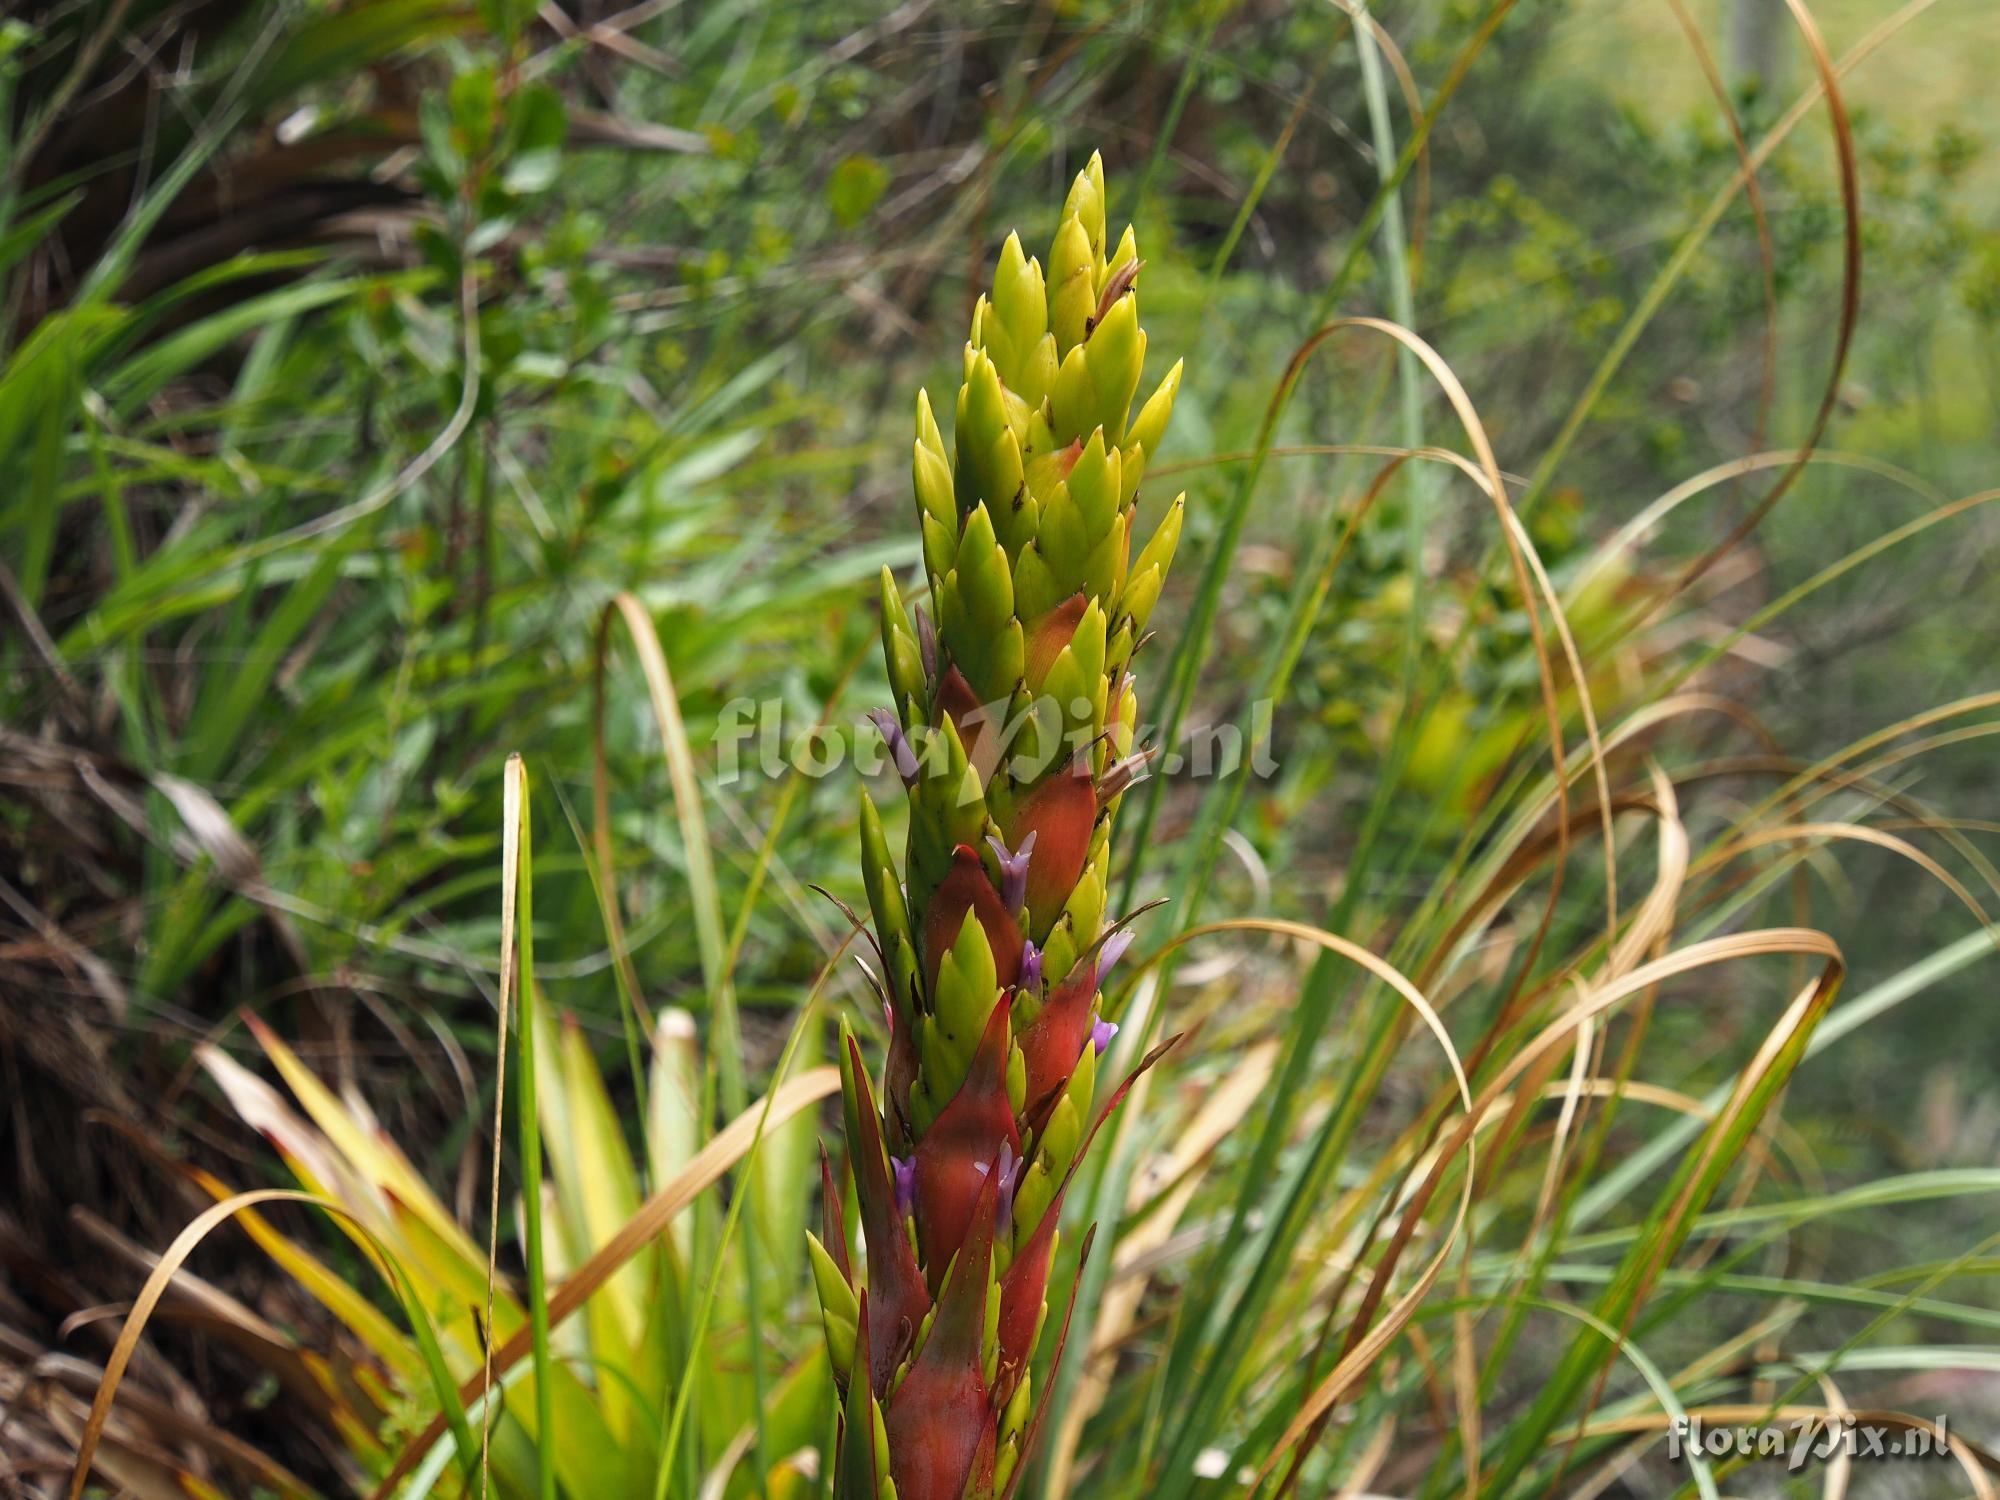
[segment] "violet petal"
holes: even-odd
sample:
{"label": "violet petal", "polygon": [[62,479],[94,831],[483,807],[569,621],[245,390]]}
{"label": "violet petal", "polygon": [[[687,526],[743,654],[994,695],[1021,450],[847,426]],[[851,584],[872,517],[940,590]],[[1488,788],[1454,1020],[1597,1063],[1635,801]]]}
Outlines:
{"label": "violet petal", "polygon": [[1037,834],[1032,830],[1023,841],[1018,852],[1011,853],[997,836],[989,835],[987,841],[996,854],[1001,869],[1001,894],[1003,902],[1010,914],[1018,918],[1025,907],[1025,894],[1030,861]]}
{"label": "violet petal", "polygon": [[1117,1023],[1100,1018],[1093,1024],[1090,1040],[1097,1056],[1101,1057],[1109,1048],[1120,1028]]}
{"label": "violet petal", "polygon": [[1023,946],[1023,953],[1017,980],[1017,988],[1038,993],[1042,985],[1043,954],[1031,939],[1026,939]]}
{"label": "violet petal", "polygon": [[896,716],[889,709],[877,708],[869,711],[868,716],[877,728],[890,752],[898,773],[906,788],[913,788],[918,778],[919,763]]}
{"label": "violet petal", "polygon": [[997,1198],[996,1234],[1003,1236],[1011,1234],[1014,1196],[1026,1161],[1015,1156],[1011,1143],[1003,1141],[999,1157],[999,1172]]}

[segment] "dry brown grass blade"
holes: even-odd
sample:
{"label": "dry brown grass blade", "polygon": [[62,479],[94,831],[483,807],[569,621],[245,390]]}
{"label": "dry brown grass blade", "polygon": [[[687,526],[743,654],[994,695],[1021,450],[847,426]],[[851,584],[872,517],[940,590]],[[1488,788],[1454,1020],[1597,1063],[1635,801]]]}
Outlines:
{"label": "dry brown grass blade", "polygon": [[[1838,791],[1856,791],[1877,803],[1905,814],[1901,819],[1885,819],[1870,826],[1884,833],[1905,831],[1931,833],[1943,841],[1976,872],[1987,889],[2000,898],[2000,869],[1966,835],[1973,832],[2000,833],[2000,821],[1955,818],[1938,812],[1907,791],[1855,772],[1831,771],[1818,778],[1806,794],[1793,799],[1793,810],[1800,812]],[[1724,758],[1678,769],[1673,773],[1676,786],[1705,780],[1756,775],[1796,776],[1804,764],[1794,757],[1773,754]],[[1702,866],[1706,869],[1712,857],[1704,855]]]}
{"label": "dry brown grass blade", "polygon": [[[1551,858],[1559,859],[1563,851],[1561,805],[1554,786],[1533,801],[1496,845],[1510,852],[1485,882],[1468,882],[1472,894],[1436,943],[1418,977],[1427,985],[1438,984],[1441,971],[1466,937],[1486,925]],[[1610,960],[1604,978],[1621,971],[1646,950],[1660,944],[1669,928],[1686,874],[1687,840],[1675,814],[1670,782],[1661,781],[1656,773],[1652,792],[1623,791],[1597,810],[1596,827],[1606,838],[1612,834],[1611,816],[1627,810],[1667,816],[1662,834],[1660,874],[1622,940],[1614,939],[1615,926],[1605,928]],[[1568,980],[1579,959],[1532,988],[1525,988],[1525,970],[1509,1001],[1467,1055],[1472,1072],[1482,1068],[1489,1052],[1534,1002]],[[1726,701],[1692,694],[1659,707],[1654,722],[1703,709],[1720,712],[1762,733],[1762,726]],[[1605,745],[1607,751],[1633,739],[1640,729],[1628,722]],[[1541,821],[1550,809],[1559,815],[1552,829]]]}
{"label": "dry brown grass blade", "polygon": [[1767,432],[1774,387],[1778,345],[1778,297],[1775,278],[1775,255],[1757,169],[1727,85],[1699,28],[1683,0],[1667,0],[1723,116],[1736,153],[1757,240],[1764,308],[1759,395],[1751,437],[1752,447],[1762,447]]}
{"label": "dry brown grass blade", "polygon": [[[334,1402],[303,1356],[297,1341],[235,1298],[183,1267],[170,1283],[155,1316],[180,1325],[197,1328],[244,1354],[277,1379],[287,1398],[323,1421],[333,1419]],[[112,1225],[81,1206],[71,1208],[70,1221],[93,1242],[143,1275],[152,1273],[160,1257],[124,1236]],[[165,1171],[177,1169],[179,1165],[159,1153],[153,1157]],[[141,1149],[158,1150],[150,1138],[132,1133]]]}
{"label": "dry brown grass blade", "polygon": [[1993,922],[1971,891],[1936,860],[1903,838],[1869,825],[1852,822],[1812,822],[1789,824],[1748,832],[1713,851],[1698,864],[1697,870],[1721,864],[1739,854],[1774,844],[1800,841],[1835,840],[1864,843],[1890,851],[1918,866],[1950,891],[1984,928]]}
{"label": "dry brown grass blade", "polygon": [[1672,978],[1704,968],[1757,957],[1799,955],[1822,958],[1830,968],[1822,983],[1831,985],[1845,969],[1841,950],[1830,936],[1810,928],[1771,928],[1708,939],[1655,959],[1608,985],[1594,989],[1587,998],[1554,1019],[1544,1031],[1526,1045],[1488,1089],[1496,1095],[1524,1071],[1530,1059],[1560,1042],[1564,1034],[1586,1017],[1600,1014],[1621,1000]]}
{"label": "dry brown grass blade", "polygon": [[[1417,357],[1445,396],[1473,448],[1477,466],[1474,478],[1493,504],[1531,638],[1557,798],[1557,855],[1551,867],[1549,894],[1519,972],[1523,983],[1546,939],[1558,905],[1570,838],[1569,785],[1560,700],[1538,597],[1556,622],[1584,715],[1595,773],[1602,784],[1602,749],[1597,737],[1589,687],[1562,609],[1509,502],[1500,469],[1478,412],[1455,372],[1430,344],[1407,328],[1387,319],[1358,316],[1333,319],[1319,328],[1296,348],[1266,409],[1259,441],[1267,440],[1305,366],[1326,342],[1345,329],[1367,330],[1395,340]],[[1501,1005],[1504,1012],[1514,1002],[1511,994]],[[1615,886],[1607,885],[1607,892],[1615,905]]]}
{"label": "dry brown grass blade", "polygon": [[[1861,217],[1856,150],[1836,67],[1805,0],[1786,0],[1817,76],[1819,90],[1824,96],[1834,136],[1843,214],[1843,257],[1839,323],[1829,374],[1810,430],[1798,460],[1784,470],[1768,492],[1736,523],[1725,537],[1684,571],[1674,592],[1684,590],[1748,537],[1795,483],[1805,466],[1805,454],[1817,446],[1833,415],[1859,314],[1862,268]],[[1755,182],[1756,160],[1746,156],[1738,177],[1748,188]]]}
{"label": "dry brown grass blade", "polygon": [[1152,1204],[1144,1219],[1120,1236],[1076,1391],[1052,1441],[1048,1489],[1055,1494],[1069,1493],[1069,1478],[1085,1422],[1098,1410],[1111,1387],[1111,1372],[1104,1366],[1133,1327],[1157,1253],[1167,1244],[1199,1185],[1201,1167],[1268,1085],[1279,1052],[1278,1042],[1268,1040],[1255,1045],[1231,1071],[1207,1091],[1186,1125],[1168,1137],[1168,1151],[1135,1173],[1125,1209],[1130,1216]]}
{"label": "dry brown grass blade", "polygon": [[[1615,977],[1629,969],[1644,954],[1662,947],[1671,935],[1673,919],[1688,870],[1689,843],[1671,780],[1656,766],[1649,766],[1660,831],[1656,882],[1635,913],[1631,926],[1612,946],[1605,969],[1606,977]],[[1586,1020],[1578,1027],[1569,1082],[1563,1093],[1561,1111],[1551,1144],[1534,1215],[1522,1241],[1523,1253],[1538,1240],[1550,1214],[1560,1180],[1569,1134],[1581,1111],[1586,1077],[1590,1070],[1592,1021]]]}
{"label": "dry brown grass blade", "polygon": [[1551,1141],[1535,1209],[1526,1234],[1522,1238],[1522,1255],[1526,1255],[1539,1239],[1550,1214],[1561,1178],[1569,1136],[1581,1109],[1590,1070],[1594,1023],[1587,1019],[1579,1025],[1571,1055],[1572,1064],[1568,1081],[1555,1091],[1562,1103]]}
{"label": "dry brown grass blade", "polygon": [[[172,1439],[217,1460],[243,1478],[286,1495],[307,1496],[316,1493],[306,1481],[250,1443],[148,1391],[137,1389],[127,1392],[120,1414],[137,1418],[163,1440]],[[102,1369],[72,1355],[47,1354],[35,1363],[35,1375],[56,1382],[72,1393],[85,1398],[95,1391],[103,1376]]]}
{"label": "dry brown grass blade", "polygon": [[[1469,1214],[1474,1176],[1470,1133],[1460,1142],[1467,1159],[1459,1204],[1450,1228],[1441,1236],[1441,1247],[1415,1280],[1379,1320],[1366,1325],[1366,1331],[1351,1339],[1337,1365],[1307,1398],[1258,1471],[1257,1483],[1261,1485],[1291,1450],[1298,1446],[1303,1459],[1302,1441],[1314,1431],[1344,1393],[1397,1338],[1432,1287],[1457,1244]],[[1358,1331],[1364,1326],[1358,1319],[1354,1326]]]}
{"label": "dry brown grass blade", "polygon": [[[1822,1492],[1826,1500],[1844,1500],[1852,1468],[1852,1458],[1844,1448],[1837,1451],[1828,1469]],[[1852,1408],[1829,1375],[1823,1371],[1817,1375],[1817,1382],[1825,1396],[1831,1418],[1837,1421],[1853,1416]]]}
{"label": "dry brown grass blade", "polygon": [[1643,954],[1655,950],[1671,936],[1674,917],[1689,870],[1690,849],[1687,832],[1681,821],[1672,782],[1657,765],[1648,766],[1660,827],[1660,848],[1656,860],[1656,882],[1636,912],[1632,923],[1613,945],[1605,970],[1605,978],[1625,973]]}
{"label": "dry brown grass blade", "polygon": [[1741,726],[1769,750],[1775,752],[1779,743],[1774,734],[1748,706],[1719,694],[1689,691],[1658,700],[1635,711],[1619,724],[1607,742],[1607,751],[1620,748],[1647,730],[1665,722],[1703,711],[1727,718]]}
{"label": "dry brown grass blade", "polygon": [[1290,938],[1319,947],[1354,962],[1391,987],[1419,1015],[1438,1042],[1454,1075],[1464,1107],[1472,1110],[1471,1088],[1456,1048],[1432,1004],[1401,971],[1359,943],[1301,922],[1281,918],[1245,917],[1200,925],[1178,936],[1146,958],[1139,968],[1148,968],[1169,952],[1201,937],[1231,932],[1262,932]]}
{"label": "dry brown grass blade", "polygon": [[[94,1460],[99,1477],[109,1481],[118,1500],[211,1500],[221,1492],[181,1466],[149,1429],[119,1411],[108,1426]],[[85,1406],[65,1388],[45,1382],[36,1388],[34,1408],[45,1418],[51,1434],[63,1440],[72,1452],[80,1440],[85,1422]],[[65,1460],[59,1451],[37,1466],[46,1471],[58,1470]],[[22,1446],[31,1452],[36,1445],[31,1439]]]}
{"label": "dry brown grass blade", "polygon": [[[1303,1408],[1263,1466],[1256,1481],[1261,1484],[1290,1449],[1336,1401],[1343,1390],[1396,1339],[1437,1278],[1457,1244],[1471,1205],[1473,1179],[1473,1132],[1468,1129],[1461,1133],[1457,1149],[1463,1149],[1467,1162],[1457,1214],[1450,1229],[1442,1237],[1439,1251],[1381,1321],[1361,1334]],[[1148,965],[1173,948],[1202,936],[1234,931],[1260,931],[1293,938],[1349,959],[1392,988],[1421,1018],[1436,1039],[1449,1064],[1469,1121],[1473,1107],[1471,1088],[1456,1049],[1430,1001],[1396,967],[1352,941],[1303,923],[1273,918],[1246,918],[1201,925],[1180,936],[1147,960]]]}
{"label": "dry brown grass blade", "polygon": [[[1817,1011],[1829,1003],[1844,967],[1838,946],[1825,934],[1809,929],[1775,928],[1707,940],[1649,962],[1588,993],[1521,1048],[1464,1112],[1455,1135],[1439,1145],[1432,1168],[1410,1201],[1396,1239],[1384,1255],[1340,1362],[1308,1397],[1265,1462],[1259,1478],[1267,1477],[1289,1450],[1305,1436],[1381,1353],[1429,1290],[1462,1229],[1467,1214],[1473,1174],[1470,1144],[1484,1118],[1508,1102],[1508,1088],[1588,1019],[1671,978],[1714,965],[1762,956],[1803,954],[1823,958],[1827,967],[1782,1016],[1717,1119],[1724,1123],[1739,1111],[1764,1067]],[[1451,1163],[1462,1151],[1468,1156],[1459,1206],[1441,1249],[1409,1289],[1378,1322],[1372,1319],[1370,1303],[1379,1301],[1394,1266]]]}
{"label": "dry brown grass blade", "polygon": [[[1767,1075],[1775,1070],[1788,1051],[1795,1057],[1803,1052],[1805,1039],[1831,1004],[1846,969],[1839,947],[1823,934],[1813,933],[1808,951],[1819,951],[1827,961],[1822,973],[1800,990],[1742,1073],[1707,1134],[1702,1153],[1688,1172],[1680,1195],[1662,1222],[1664,1227],[1640,1271],[1626,1311],[1627,1325],[1618,1330],[1621,1340],[1659,1274],[1684,1237],[1683,1230],[1702,1206],[1695,1195],[1732,1125],[1749,1107]],[[1586,1418],[1600,1398],[1611,1367],[1608,1362],[1602,1368],[1584,1409]],[[1770,949],[1751,942],[1749,951],[1766,952]],[[1758,938],[1759,934],[1743,934],[1746,939]]]}
{"label": "dry brown grass blade", "polygon": [[[1682,1091],[1636,1079],[1597,1076],[1584,1079],[1578,1086],[1579,1096],[1591,1098],[1616,1098],[1622,1101],[1662,1108],[1708,1124],[1716,1118],[1715,1112],[1699,1099]],[[1780,1122],[1779,1134],[1786,1139],[1786,1154],[1796,1166],[1804,1160],[1808,1148],[1795,1129]],[[1767,1172],[1772,1170],[1776,1161],[1765,1144],[1754,1139],[1744,1145],[1745,1156]],[[1561,1090],[1552,1086],[1545,1094],[1550,1099],[1561,1097]],[[1805,1174],[1794,1171],[1802,1180]]]}
{"label": "dry brown grass blade", "polygon": [[[210,1232],[239,1213],[262,1204],[281,1201],[315,1206],[359,1225],[342,1205],[328,1198],[300,1190],[271,1188],[239,1193],[206,1209],[185,1228],[162,1255],[135,1300],[106,1364],[79,1441],[69,1488],[69,1500],[80,1500],[120,1385],[152,1315],[182,1265]],[[295,1492],[310,1494],[309,1488]]]}
{"label": "dry brown grass blade", "polygon": [[[1418,974],[1424,984],[1435,983],[1438,970],[1468,934],[1481,928],[1551,856],[1560,830],[1547,827],[1544,820],[1560,807],[1553,784],[1528,802],[1497,845],[1511,852],[1484,884],[1471,884],[1463,906],[1432,950],[1433,957]],[[1715,694],[1687,692],[1640,707],[1617,726],[1603,743],[1607,756],[1668,721],[1711,712],[1741,725],[1772,751],[1760,759],[1790,770],[1796,764],[1776,755],[1776,740],[1748,708]],[[1671,916],[1658,883],[1642,907],[1642,919],[1626,934],[1625,961],[1651,945],[1632,936],[1652,932],[1662,909]],[[1613,797],[1610,812],[1645,811],[1657,816],[1662,805],[1657,785],[1651,795],[1625,791]],[[1482,1063],[1493,1032],[1468,1058],[1475,1069]],[[1680,883],[1685,884],[1687,852],[1684,846],[1679,853]],[[1565,975],[1558,974],[1541,985],[1543,993],[1561,983]],[[1678,771],[1670,781],[1676,786],[1690,779],[1690,772]],[[1749,759],[1737,759],[1730,766],[1751,765]]]}
{"label": "dry brown grass blade", "polygon": [[[1740,826],[1752,826],[1800,800],[1810,790],[1854,786],[1864,788],[1883,771],[1929,752],[2000,733],[2000,723],[1988,722],[1964,726],[1909,741],[1847,770],[1847,765],[1894,740],[1948,721],[2000,707],[2000,690],[1975,694],[1908,716],[1875,731],[1818,760],[1795,769],[1789,778],[1737,820]],[[1701,768],[1699,774],[1724,774],[1712,768]],[[1697,772],[1687,772],[1678,779],[1686,782]],[[1808,806],[1814,798],[1808,798],[1799,805]]]}
{"label": "dry brown grass blade", "polygon": [[[1481,1137],[1508,1124],[1511,1113],[1536,1103],[1563,1101],[1573,1088],[1578,1099],[1612,1099],[1664,1108],[1711,1125],[1717,1113],[1695,1097],[1663,1086],[1611,1075],[1588,1075],[1577,1081],[1538,1081],[1537,1077],[1555,1057],[1545,1053],[1541,1064],[1528,1075],[1524,1089],[1504,1091],[1485,1101],[1474,1130]],[[1763,1170],[1771,1170],[1776,1161],[1768,1144],[1753,1138],[1743,1146],[1745,1159]],[[1786,1155],[1796,1166],[1808,1159],[1808,1150],[1797,1132],[1780,1123],[1779,1132],[1786,1140]],[[1412,1174],[1428,1173],[1443,1158],[1443,1148],[1434,1144],[1413,1159]],[[1378,1191],[1393,1171],[1380,1171],[1357,1194],[1365,1199],[1369,1188]],[[1407,1160],[1416,1132],[1412,1129],[1397,1144],[1402,1152],[1397,1161]],[[1594,1017],[1585,1017],[1577,1030],[1597,1030]],[[1493,1174],[1483,1166],[1482,1189]],[[1800,1170],[1793,1175],[1804,1181],[1807,1175]],[[1490,1168],[1491,1153],[1484,1159]]]}
{"label": "dry brown grass blade", "polygon": [[[1452,450],[1431,446],[1416,448],[1386,444],[1350,443],[1309,443],[1271,446],[1261,452],[1264,459],[1283,458],[1342,456],[1407,457],[1456,466],[1475,479],[1484,478],[1477,464]],[[1147,474],[1157,478],[1217,468],[1229,464],[1252,462],[1261,456],[1254,450],[1233,450],[1148,467]],[[1503,470],[1502,477],[1511,488],[1521,488],[1526,482],[1523,476]]]}
{"label": "dry brown grass blade", "polygon": [[1333,1500],[1358,1500],[1369,1492],[1369,1487],[1393,1450],[1397,1424],[1393,1415],[1385,1419],[1356,1456],[1353,1470],[1346,1478]]}
{"label": "dry brown grass blade", "polygon": [[[1501,513],[1504,525],[1512,532],[1522,558],[1529,567],[1550,613],[1576,692],[1589,752],[1587,762],[1595,783],[1601,829],[1607,852],[1615,848],[1612,824],[1611,797],[1604,748],[1582,658],[1558,596],[1529,534],[1512,508],[1505,505],[1502,496]],[[1604,860],[1606,931],[1614,930],[1619,923],[1615,857]],[[1560,734],[1560,727],[1552,727],[1552,733]]]}
{"label": "dry brown grass blade", "polygon": [[[1365,22],[1376,47],[1388,62],[1396,78],[1413,128],[1420,124],[1425,114],[1424,103],[1405,55],[1388,30],[1357,0],[1329,0],[1335,7],[1345,12],[1354,23]],[[1419,275],[1430,212],[1431,184],[1429,137],[1427,132],[1419,141],[1414,167],[1417,179],[1414,207],[1411,213],[1407,254],[1413,283]]]}
{"label": "dry brown grass blade", "polygon": [[[563,1281],[549,1298],[548,1319],[552,1329],[574,1312],[640,1249],[657,1237],[674,1217],[752,1149],[762,1132],[766,1134],[839,1089],[839,1071],[834,1066],[821,1066],[782,1083],[768,1098],[752,1104],[713,1137],[678,1176],[654,1193],[613,1237]],[[445,1419],[439,1414],[405,1448],[373,1492],[376,1500],[385,1500],[445,1431]],[[490,1381],[504,1376],[531,1348],[531,1330],[524,1328],[494,1354],[489,1368],[466,1381],[459,1394],[468,1405],[484,1394]]]}
{"label": "dry brown grass blade", "polygon": [[1919,496],[1943,513],[1920,517],[1873,540],[1859,556],[1868,556],[1952,515],[1995,497],[1990,494],[1953,501],[1920,476],[1870,455],[1833,448],[1768,450],[1724,461],[1682,480],[1644,506],[1599,545],[1569,581],[1571,597],[1588,585],[1617,555],[1634,551],[1674,510],[1707,491],[1754,472],[1803,462],[1854,469],[1881,477]]}

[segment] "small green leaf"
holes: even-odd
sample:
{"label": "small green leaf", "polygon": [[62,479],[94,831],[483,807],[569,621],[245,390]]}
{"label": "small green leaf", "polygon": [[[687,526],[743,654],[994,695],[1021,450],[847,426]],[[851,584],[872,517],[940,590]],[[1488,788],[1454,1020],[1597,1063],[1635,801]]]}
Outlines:
{"label": "small green leaf", "polygon": [[503,176],[503,184],[510,193],[524,195],[542,192],[551,187],[559,175],[563,158],[560,150],[553,148],[525,151],[510,161]]}
{"label": "small green leaf", "polygon": [[483,156],[493,144],[498,106],[498,84],[490,68],[479,67],[467,70],[454,77],[449,88],[449,107],[457,144],[468,159],[476,159]]}
{"label": "small green leaf", "polygon": [[852,154],[836,166],[828,180],[827,197],[836,219],[843,228],[852,228],[868,215],[886,190],[890,180],[888,170],[875,158]]}

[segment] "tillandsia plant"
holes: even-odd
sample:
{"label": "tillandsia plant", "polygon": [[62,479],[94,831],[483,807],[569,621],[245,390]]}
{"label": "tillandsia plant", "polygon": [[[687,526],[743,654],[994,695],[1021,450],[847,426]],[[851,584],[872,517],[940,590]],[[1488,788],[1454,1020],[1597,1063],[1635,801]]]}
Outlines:
{"label": "tillandsia plant", "polygon": [[826,1235],[810,1244],[842,1410],[836,1494],[842,1500],[950,1500],[1011,1492],[1035,1432],[1029,1363],[1044,1325],[1062,1195],[1090,1138],[1098,1059],[1116,1028],[1101,1017],[1099,985],[1131,935],[1106,915],[1110,835],[1121,792],[1144,770],[1131,665],[1178,540],[1185,497],[1175,497],[1134,559],[1140,479],[1164,432],[1181,376],[1178,363],[1133,416],[1146,349],[1137,306],[1138,248],[1130,226],[1107,255],[1103,167],[1095,156],[1071,188],[1045,271],[1010,235],[972,321],[950,450],[924,394],[918,397],[913,476],[934,617],[908,609],[886,569],[881,584],[882,637],[895,707],[876,716],[909,796],[909,837],[901,882],[873,801],[861,799],[861,855],[892,1038],[879,1102],[851,1032],[841,1045],[847,1147],[866,1248],[865,1271],[851,1258],[832,1168],[825,1170]]}

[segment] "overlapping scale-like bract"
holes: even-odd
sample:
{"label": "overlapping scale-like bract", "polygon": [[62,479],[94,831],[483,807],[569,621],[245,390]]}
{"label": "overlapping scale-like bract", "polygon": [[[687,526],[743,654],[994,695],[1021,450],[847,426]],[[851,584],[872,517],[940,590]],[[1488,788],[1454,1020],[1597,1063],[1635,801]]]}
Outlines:
{"label": "overlapping scale-like bract", "polygon": [[961,1500],[1007,1494],[1033,1428],[1029,1364],[1046,1319],[1062,1192],[1092,1129],[1098,1058],[1114,1029],[1101,1018],[1101,980],[1127,939],[1105,912],[1110,827],[1120,793],[1142,769],[1131,664],[1179,537],[1183,497],[1143,517],[1140,479],[1166,428],[1182,371],[1177,363],[1134,413],[1147,347],[1137,316],[1140,262],[1131,228],[1107,253],[1103,169],[1096,157],[1071,188],[1045,269],[1010,235],[972,321],[949,445],[926,396],[919,394],[912,472],[931,607],[912,610],[885,569],[879,605],[892,708],[875,715],[909,796],[910,830],[900,879],[876,807],[863,796],[860,851],[893,1036],[879,1096],[851,1034],[841,1047],[848,1160],[862,1219],[865,1265],[851,1262],[836,1183],[828,1170],[826,1238],[811,1245],[831,1360],[843,1395],[840,1500]]}

